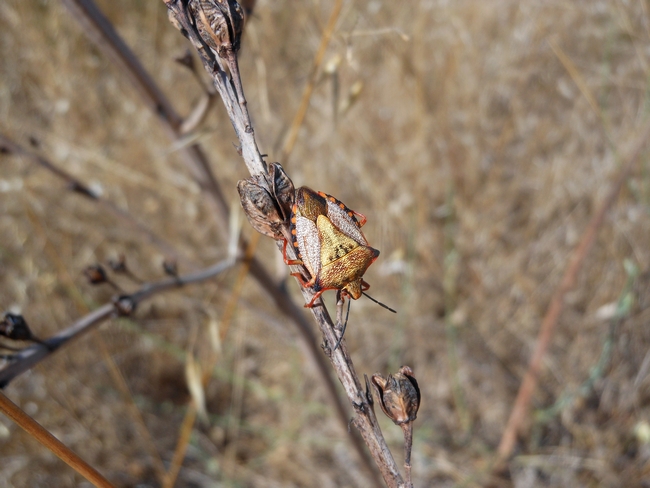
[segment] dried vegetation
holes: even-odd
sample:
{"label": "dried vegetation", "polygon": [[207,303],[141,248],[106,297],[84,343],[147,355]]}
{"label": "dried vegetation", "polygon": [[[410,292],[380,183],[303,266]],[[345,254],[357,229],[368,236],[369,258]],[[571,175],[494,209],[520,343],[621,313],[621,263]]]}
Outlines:
{"label": "dried vegetation", "polygon": [[[423,399],[415,426],[412,463],[415,486],[646,486],[650,475],[650,165],[644,154],[601,229],[555,332],[525,431],[507,471],[487,477],[484,470],[499,442],[550,297],[560,281],[570,253],[619,168],[622,156],[648,115],[650,78],[650,4],[641,1],[533,2],[432,1],[408,2],[355,1],[345,4],[293,154],[283,161],[281,145],[298,105],[332,2],[259,1],[245,34],[239,60],[244,87],[260,147],[270,161],[280,160],[295,181],[334,195],[369,218],[363,232],[382,255],[365,275],[374,296],[399,310],[397,317],[363,298],[353,303],[346,341],[359,372],[395,372],[402,363],[414,368]],[[140,309],[133,321],[115,320],[58,353],[5,389],[13,400],[119,486],[156,486],[150,446],[140,434],[141,425],[114,377],[120,370],[164,463],[170,462],[189,397],[184,373],[188,350],[199,362],[219,346],[219,362],[206,394],[209,423],[197,424],[176,486],[211,486],[214,480],[229,486],[368,486],[368,482],[294,334],[253,280],[246,280],[238,307],[229,325],[222,321],[239,273],[235,269],[210,283],[158,297]],[[0,5],[0,132],[43,153],[143,221],[175,247],[186,266],[208,265],[226,256],[211,210],[158,124],[119,71],[92,46],[60,2],[8,0]],[[132,272],[145,279],[161,278],[164,255],[143,236],[71,192],[48,173],[24,159],[0,156],[0,308],[22,312],[39,338],[50,335],[109,298],[112,290],[88,286],[81,273],[87,265],[125,254]],[[187,48],[183,38],[168,23],[163,2],[105,1],[97,2],[182,113],[188,113],[201,94],[194,77],[171,59]],[[0,419],[1,486],[78,486],[76,475],[5,418]],[[218,103],[198,133],[230,202],[238,209],[236,181],[247,175],[232,143],[237,139]],[[256,255],[280,274],[286,273],[272,242],[263,238]],[[398,460],[401,454],[402,431],[384,418],[384,432]],[[210,341],[212,327],[228,334],[217,347]],[[619,321],[613,312],[618,302],[624,315]],[[625,261],[639,272],[632,280]],[[295,282],[288,285],[301,300]]]}

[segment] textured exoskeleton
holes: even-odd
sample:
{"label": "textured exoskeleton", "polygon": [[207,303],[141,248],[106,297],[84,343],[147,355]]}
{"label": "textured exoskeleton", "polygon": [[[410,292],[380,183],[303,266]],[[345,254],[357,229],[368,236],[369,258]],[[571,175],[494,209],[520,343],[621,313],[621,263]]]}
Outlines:
{"label": "textured exoskeleton", "polygon": [[331,289],[340,289],[344,294],[356,300],[370,287],[362,278],[367,269],[378,257],[379,251],[371,247],[360,229],[367,219],[362,215],[351,210],[338,200],[321,192],[316,192],[306,187],[301,187],[296,192],[291,219],[292,245],[298,252],[299,260],[289,260],[286,256],[286,242],[285,240],[284,259],[289,264],[304,264],[312,277],[308,282],[298,273],[293,273],[304,287],[311,289],[316,294],[306,307],[312,307],[316,299],[325,291]]}

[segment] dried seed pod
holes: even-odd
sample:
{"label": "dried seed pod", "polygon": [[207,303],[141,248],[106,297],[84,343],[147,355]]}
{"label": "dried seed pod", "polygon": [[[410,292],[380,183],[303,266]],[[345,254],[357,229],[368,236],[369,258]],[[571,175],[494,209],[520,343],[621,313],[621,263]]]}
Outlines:
{"label": "dried seed pod", "polygon": [[244,117],[245,127],[245,132],[253,132],[247,108],[237,61],[237,53],[240,47],[244,23],[244,14],[240,5],[235,0],[190,0],[189,9],[194,19],[198,33],[205,43],[221,58],[226,60],[235,89],[236,95]]}
{"label": "dried seed pod", "polygon": [[276,201],[282,217],[285,221],[290,218],[293,204],[295,200],[295,189],[292,181],[288,176],[280,164],[276,162],[269,165],[269,179],[271,184],[270,186]]}
{"label": "dried seed pod", "polygon": [[278,240],[284,239],[282,232],[282,226],[288,222],[295,191],[292,181],[286,174],[279,163],[272,163],[269,168],[269,176],[259,174],[238,182],[238,190],[243,209],[252,227],[259,232],[272,238]]}
{"label": "dried seed pod", "polygon": [[244,22],[244,14],[242,8],[235,0],[190,0],[189,8],[195,20],[198,32],[205,43],[221,57],[226,58],[231,53],[239,51]]}
{"label": "dried seed pod", "polygon": [[266,188],[263,179],[260,175],[244,180],[240,180],[237,186],[242,206],[251,226],[257,231],[276,240],[282,239],[281,224],[282,226],[282,219],[271,195]]}
{"label": "dried seed pod", "polygon": [[419,388],[417,382],[414,377],[411,368],[407,366],[402,366],[398,372],[385,378],[379,374],[372,375],[372,382],[375,388],[381,409],[396,425],[400,425],[411,422],[416,419],[421,397]]}
{"label": "dried seed pod", "polygon": [[3,319],[0,322],[0,335],[13,340],[33,340],[34,337],[22,315],[14,314],[6,312]]}
{"label": "dried seed pod", "polygon": [[165,259],[163,262],[163,270],[166,275],[173,277],[178,277],[178,266],[176,260],[172,259]]}
{"label": "dried seed pod", "polygon": [[104,268],[99,264],[94,264],[96,265],[91,265],[85,268],[83,272],[90,284],[95,285],[106,283],[116,290],[120,290],[119,286],[109,278]]}
{"label": "dried seed pod", "polygon": [[108,259],[107,263],[114,273],[127,273],[126,259],[124,254],[120,254],[117,258],[113,259],[114,258]]}
{"label": "dried seed pod", "polygon": [[113,304],[118,316],[128,316],[132,315],[135,311],[137,307],[137,303],[131,295],[121,295],[113,299]]}
{"label": "dried seed pod", "polygon": [[136,283],[143,283],[143,280],[134,275],[127,265],[125,256],[122,252],[117,258],[112,258],[107,260],[107,264],[113,272],[117,274],[121,274],[127,277],[131,280]]}
{"label": "dried seed pod", "polygon": [[85,268],[83,272],[86,277],[91,284],[95,285],[104,283],[108,282],[108,277],[103,267],[98,264],[94,264],[96,265],[91,265]]}

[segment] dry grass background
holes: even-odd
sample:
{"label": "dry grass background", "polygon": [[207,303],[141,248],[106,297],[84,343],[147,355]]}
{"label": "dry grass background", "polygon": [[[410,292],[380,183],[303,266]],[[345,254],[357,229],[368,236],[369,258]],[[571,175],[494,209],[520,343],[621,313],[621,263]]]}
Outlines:
{"label": "dry grass background", "polygon": [[[442,1],[396,2],[347,1],[325,59],[338,64],[339,104],[344,104],[356,83],[364,86],[353,104],[334,119],[333,77],[322,75],[292,156],[281,162],[295,181],[332,194],[367,216],[366,236],[383,254],[366,275],[373,296],[400,310],[396,317],[364,299],[354,302],[346,339],[359,373],[393,372],[403,363],[413,367],[424,394],[414,439],[413,472],[416,486],[618,487],[650,486],[650,286],[650,176],[646,153],[607,219],[566,306],[548,354],[528,428],[506,476],[479,477],[498,444],[550,296],[561,278],[568,256],[619,167],[621,155],[647,116],[650,84],[650,5],[647,1],[519,2]],[[8,0],[0,5],[0,130],[23,144],[35,137],[43,153],[140,218],[195,263],[206,265],[225,256],[210,209],[157,123],[125,79],[88,41],[60,2]],[[187,350],[200,359],[208,355],[210,323],[219,325],[238,273],[233,271],[208,284],[164,295],[141,307],[133,321],[112,321],[52,357],[5,389],[9,397],[119,486],[157,486],[148,448],[107,364],[108,354],[123,374],[165,463],[170,461],[189,398],[184,374]],[[368,486],[367,480],[290,325],[286,324],[254,281],[248,279],[206,395],[210,422],[196,425],[177,486]],[[68,191],[47,172],[18,158],[0,158],[0,308],[23,312],[37,335],[49,336],[110,297],[110,290],[91,288],[80,274],[86,265],[125,253],[133,272],[148,280],[161,277],[162,254],[119,221]],[[262,152],[278,161],[282,140],[297,108],[332,3],[260,0],[246,33],[240,59],[244,85]],[[168,22],[162,1],[102,1],[97,2],[182,113],[187,113],[201,93],[191,75],[171,60],[188,47]],[[3,416],[0,420],[0,484],[4,486],[81,486],[83,481]],[[235,182],[247,174],[232,144],[236,139],[222,108],[215,109],[199,136],[231,202],[238,207]],[[632,289],[633,303],[626,318],[613,327],[602,312],[619,299],[627,283],[624,260],[630,260],[641,272]],[[256,252],[260,259],[281,274],[277,250],[265,238]],[[382,419],[387,439],[401,464],[401,430]],[[568,394],[557,413],[535,422],[537,413]],[[604,351],[609,360],[590,386],[582,389]],[[295,282],[288,284],[300,301]]]}

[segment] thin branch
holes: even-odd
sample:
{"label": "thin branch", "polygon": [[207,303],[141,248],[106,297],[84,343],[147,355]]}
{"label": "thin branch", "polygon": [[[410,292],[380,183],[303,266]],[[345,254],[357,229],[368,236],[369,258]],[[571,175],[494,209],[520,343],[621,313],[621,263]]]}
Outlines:
{"label": "thin branch", "polygon": [[542,363],[560,315],[563,310],[565,296],[575,286],[578,274],[588,253],[595,241],[596,235],[603,224],[606,214],[616,200],[624,184],[627,180],[642,150],[650,139],[650,119],[643,127],[638,138],[634,143],[628,157],[617,178],[612,184],[604,200],[596,212],[592,217],[570,259],[561,282],[553,295],[541,325],[536,344],[528,368],[521,385],[498,448],[498,464],[508,458],[513,451],[517,435],[521,429],[529,409],[532,396],[537,386],[538,378]]}
{"label": "thin branch", "polygon": [[24,412],[0,391],[0,411],[16,422],[22,428],[28,433],[51,451],[58,457],[90,482],[99,488],[113,488],[113,485],[107,480],[97,471],[74,452],[55,437],[32,418]]}
{"label": "thin branch", "polygon": [[311,97],[317,78],[317,76],[330,40],[332,36],[342,8],[343,0],[337,0],[331,12],[330,17],[322,35],[320,44],[316,55],[313,60],[308,82],[304,89],[299,108],[293,120],[284,145],[282,149],[283,158],[286,159],[292,151],[298,136],[299,130],[305,118]]}
{"label": "thin branch", "polygon": [[[311,310],[325,339],[325,350],[357,414],[353,421],[364,440],[387,485],[392,488],[403,485],[403,479],[381,433],[378,422],[369,404],[344,343],[336,351],[332,351],[337,341],[332,321],[323,302],[319,299]],[[221,96],[237,134],[252,135],[238,129],[244,127],[246,118],[238,111],[242,108],[238,103],[233,89],[214,56],[201,39],[196,26],[183,2],[179,0],[164,0],[173,17],[173,22],[197,49],[207,71],[212,75],[216,87]],[[300,288],[307,303],[312,303],[314,295],[312,289]],[[282,229],[286,239],[290,239],[290,229],[286,223]],[[254,261],[251,265],[251,271],[254,276],[260,272]],[[246,154],[246,140],[240,139],[243,149],[242,154]],[[255,173],[246,160],[251,174]],[[255,152],[258,146],[254,146]]]}
{"label": "thin branch", "polygon": [[[123,42],[115,42],[114,30],[90,0],[64,0],[65,4],[81,19],[86,31],[101,50],[107,53],[128,75],[151,108],[167,107],[163,110],[155,110],[160,120],[174,143],[182,139],[177,117],[160,91],[149,90],[145,87],[137,86],[141,83],[150,84],[151,79],[129,73],[136,65],[140,74],[145,71]],[[336,386],[332,380],[309,323],[305,318],[300,308],[294,303],[285,289],[274,281],[258,260],[254,258],[251,263],[251,274],[271,296],[278,308],[290,318],[297,327],[324,382],[330,397],[335,405],[340,421],[345,427],[348,423],[348,413],[339,396]],[[215,81],[215,85],[223,100],[236,133],[240,139],[242,156],[251,174],[266,172],[266,166],[262,160],[252,131],[248,132],[242,110],[236,96],[236,91],[212,54],[201,41],[195,31],[193,43],[200,55],[204,65]],[[227,228],[228,208],[222,193],[202,151],[198,145],[182,145],[180,151],[202,190],[210,195],[215,209],[214,214],[220,228]],[[375,472],[360,441],[353,435],[354,444],[364,463],[375,477]],[[241,250],[246,248],[245,240],[239,242]],[[153,97],[161,103],[150,103]],[[331,321],[325,321],[326,327],[331,325]],[[91,21],[82,19],[91,16]],[[388,486],[398,486],[390,482]],[[166,2],[170,6],[173,2]]]}
{"label": "thin branch", "polygon": [[[180,118],[159,89],[150,89],[154,82],[125,43],[118,37],[110,23],[90,0],[63,0],[83,27],[85,32],[98,48],[117,64],[121,71],[125,73],[149,107],[155,112],[173,143],[182,142],[183,138],[180,128]],[[318,373],[321,377],[343,427],[347,429],[349,418],[348,410],[343,403],[319,347],[311,325],[306,319],[302,309],[295,304],[286,290],[275,281],[257,259],[253,258],[251,262],[251,274],[271,297],[278,309],[296,325]],[[218,63],[197,37],[195,44],[204,64],[212,75],[221,96],[226,96],[226,107],[241,143],[242,155],[251,174],[264,172],[266,168],[257,148],[253,132],[246,132],[245,122],[241,113],[241,107],[237,100],[235,91],[224,72],[220,71]],[[214,215],[225,242],[227,234],[229,210],[222,192],[199,145],[179,144],[179,152],[197,180],[202,191],[210,196],[215,210]],[[375,471],[359,438],[352,435],[354,446],[369,471],[376,477]],[[240,250],[246,249],[247,243],[240,239]]]}
{"label": "thin branch", "polygon": [[117,206],[112,202],[100,196],[81,180],[57,166],[48,159],[32,151],[26,149],[0,133],[0,153],[21,156],[30,160],[44,168],[57,177],[65,182],[70,190],[93,201],[102,208],[125,223],[132,229],[144,235],[151,244],[155,246],[168,257],[172,257],[190,268],[195,268],[196,264],[186,257],[180,254],[173,246],[150,229],[127,211]]}
{"label": "thin branch", "polygon": [[41,342],[28,347],[13,355],[10,364],[0,371],[0,388],[4,388],[12,380],[52,354],[57,350],[111,317],[130,314],[142,302],[160,293],[192,284],[208,280],[231,268],[236,262],[231,259],[226,259],[214,265],[194,273],[146,284],[132,294],[118,296],[111,302],[100,307],[78,320],[74,324],[53,336]]}
{"label": "thin branch", "polygon": [[178,439],[169,470],[163,480],[163,488],[173,488],[175,484],[183,462],[187,448],[189,444],[193,426],[197,416],[197,408],[191,403],[187,408],[181,427],[181,434]]}

